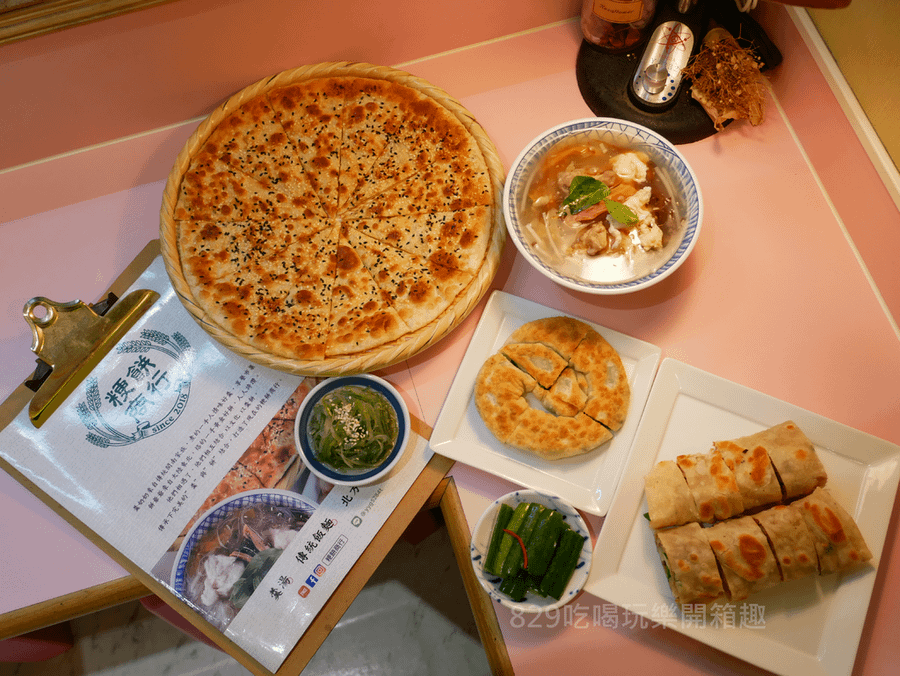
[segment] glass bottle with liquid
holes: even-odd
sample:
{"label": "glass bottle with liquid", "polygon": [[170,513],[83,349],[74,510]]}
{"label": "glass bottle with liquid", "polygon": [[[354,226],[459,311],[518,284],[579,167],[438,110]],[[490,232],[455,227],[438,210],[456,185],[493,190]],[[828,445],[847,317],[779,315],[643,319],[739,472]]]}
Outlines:
{"label": "glass bottle with liquid", "polygon": [[642,44],[649,35],[652,20],[656,10],[657,0],[582,0],[581,28],[585,39],[603,51],[614,53],[625,52]]}

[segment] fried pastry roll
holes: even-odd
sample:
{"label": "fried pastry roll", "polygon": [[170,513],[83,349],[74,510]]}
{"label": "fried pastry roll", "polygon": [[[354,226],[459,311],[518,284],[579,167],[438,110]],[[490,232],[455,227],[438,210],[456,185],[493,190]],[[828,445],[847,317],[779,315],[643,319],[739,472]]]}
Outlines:
{"label": "fried pastry roll", "polygon": [[706,603],[724,596],[724,588],[714,554],[704,533],[704,529],[696,521],[685,525],[655,532],[656,545],[672,592],[678,604]]}
{"label": "fried pastry roll", "polygon": [[677,526],[700,520],[700,516],[683,473],[674,461],[669,460],[658,462],[645,478],[645,490],[648,506],[648,515],[651,527],[655,529]]}
{"label": "fried pastry roll", "polygon": [[810,495],[793,503],[801,513],[812,536],[818,557],[820,574],[844,571],[870,560],[872,555],[855,521],[825,488],[816,488]]}
{"label": "fried pastry roll", "polygon": [[784,581],[788,581],[818,574],[818,560],[815,545],[801,512],[793,505],[777,505],[754,515],[754,519],[766,535],[774,553]]}
{"label": "fried pastry roll", "polygon": [[781,582],[781,576],[776,560],[765,535],[753,518],[746,516],[718,523],[704,530],[706,536],[723,574],[727,592],[731,602],[745,599],[753,593],[773,586]]}

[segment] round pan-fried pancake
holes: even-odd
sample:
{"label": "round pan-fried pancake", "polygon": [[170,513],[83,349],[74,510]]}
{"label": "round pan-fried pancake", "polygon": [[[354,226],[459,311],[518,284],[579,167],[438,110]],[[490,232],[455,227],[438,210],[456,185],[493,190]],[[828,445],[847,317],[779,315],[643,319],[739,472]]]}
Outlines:
{"label": "round pan-fried pancake", "polygon": [[423,80],[395,69],[342,61],[305,67],[267,78],[235,94],[200,125],[179,156],[166,186],[161,217],[161,240],[166,265],[181,300],[205,329],[232,349],[256,362],[305,375],[325,375],[372,370],[408,357],[446,335],[472,310],[494,274],[505,237],[498,210],[503,168],[483,130],[456,100]]}
{"label": "round pan-fried pancake", "polygon": [[612,439],[613,432],[622,427],[630,401],[630,388],[624,367],[618,354],[598,332],[585,323],[570,317],[558,316],[528,322],[514,331],[497,354],[491,356],[481,368],[476,380],[475,403],[487,427],[501,442],[549,460],[555,460],[588,453]]}

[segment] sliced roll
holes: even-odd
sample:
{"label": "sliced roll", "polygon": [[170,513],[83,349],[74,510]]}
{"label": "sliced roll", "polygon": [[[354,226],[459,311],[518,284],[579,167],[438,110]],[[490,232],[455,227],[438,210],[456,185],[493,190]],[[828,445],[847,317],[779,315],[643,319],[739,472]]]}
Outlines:
{"label": "sliced roll", "polygon": [[827,481],[827,473],[819,458],[811,441],[793,421],[787,421],[755,434],[732,440],[733,445],[755,452],[758,448],[763,449],[770,459],[782,486],[784,499],[789,500],[810,494],[815,488],[824,486]]}
{"label": "sliced roll", "polygon": [[749,516],[745,516],[718,523],[703,530],[719,564],[723,575],[728,596],[731,601],[737,601],[745,599],[755,592],[774,586],[782,581],[780,570],[765,534],[754,519]]}
{"label": "sliced roll", "polygon": [[648,505],[648,518],[653,529],[672,527],[700,520],[700,516],[684,475],[675,461],[668,460],[657,463],[645,478],[645,489]]}
{"label": "sliced roll", "polygon": [[818,558],[813,538],[800,511],[793,505],[777,505],[752,516],[766,535],[774,553],[784,581],[788,581],[818,574]]}
{"label": "sliced roll", "polygon": [[825,488],[816,488],[810,495],[793,503],[801,513],[814,541],[817,554],[820,574],[827,574],[851,569],[871,559],[872,555],[855,521]]}
{"label": "sliced roll", "polygon": [[701,526],[694,521],[685,525],[661,531],[655,532],[655,541],[667,578],[668,583],[675,599],[680,604],[707,603],[724,596],[724,587],[715,556]]}
{"label": "sliced roll", "polygon": [[782,487],[768,453],[764,447],[757,445],[750,449],[732,441],[714,442],[714,449],[720,452],[726,463],[734,473],[745,511],[751,510],[780,502],[783,497]]}
{"label": "sliced roll", "polygon": [[696,505],[702,523],[711,523],[720,520],[725,520],[744,512],[743,502],[734,473],[728,466],[719,452],[713,451],[705,454],[680,455],[676,459],[676,463],[683,473]]}

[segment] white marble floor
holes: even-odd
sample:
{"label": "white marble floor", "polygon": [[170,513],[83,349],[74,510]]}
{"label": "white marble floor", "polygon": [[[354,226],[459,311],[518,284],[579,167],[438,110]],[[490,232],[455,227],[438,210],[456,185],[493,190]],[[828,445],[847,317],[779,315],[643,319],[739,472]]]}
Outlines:
{"label": "white marble floor", "polygon": [[[490,672],[445,529],[440,529],[416,545],[400,540],[306,668],[303,676],[399,676],[429,674],[476,676]],[[190,638],[145,610],[139,603],[131,603],[73,621],[76,645],[64,655],[44,663],[0,664],[0,676],[247,676],[251,673],[222,652]]]}

